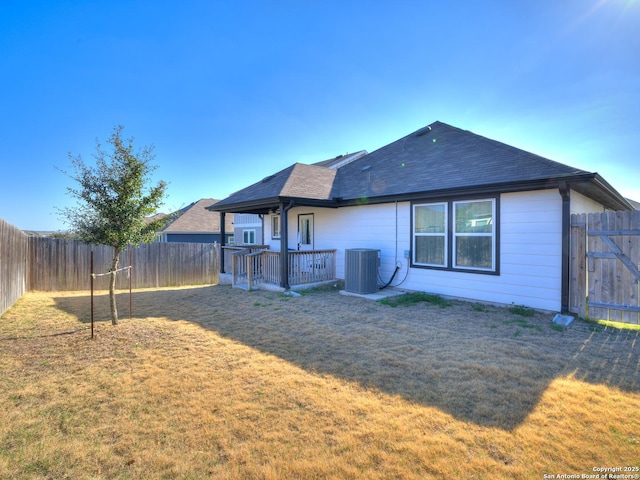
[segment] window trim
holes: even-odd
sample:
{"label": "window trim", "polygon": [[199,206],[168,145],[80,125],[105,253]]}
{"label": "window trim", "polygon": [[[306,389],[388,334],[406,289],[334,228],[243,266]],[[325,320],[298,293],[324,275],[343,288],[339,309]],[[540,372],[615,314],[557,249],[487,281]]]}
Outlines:
{"label": "window trim", "polygon": [[[254,229],[243,229],[243,233],[242,231],[243,237],[243,244],[248,245],[255,245],[256,243],[256,230]],[[253,237],[254,242],[249,242],[245,241],[245,235],[249,233],[251,233]]]}
{"label": "window trim", "polygon": [[[461,269],[477,271],[491,272],[495,272],[496,257],[495,253],[496,249],[495,220],[496,214],[496,202],[492,199],[471,199],[467,200],[460,200],[452,201],[452,227],[451,231],[452,241],[452,253],[451,264],[453,269]],[[456,208],[458,204],[487,202],[491,200],[492,215],[491,219],[492,233],[480,232],[471,232],[461,233],[457,232],[457,225],[456,218],[457,210]],[[457,266],[457,239],[461,237],[490,237],[491,241],[492,263],[491,267]]]}
{"label": "window trim", "polygon": [[[411,201],[410,230],[410,243],[411,247],[410,258],[410,267],[414,268],[491,275],[500,275],[500,194],[483,196],[466,196],[447,198],[432,198]],[[455,266],[455,251],[456,245],[454,236],[465,236],[465,234],[455,234],[455,205],[461,203],[491,201],[493,210],[492,259],[492,268],[470,267]],[[436,204],[445,204],[447,217],[445,228],[445,266],[424,264],[415,262],[415,210],[418,205],[434,205]]]}
{"label": "window trim", "polygon": [[448,250],[448,229],[449,217],[448,213],[449,207],[447,202],[420,203],[412,204],[412,220],[415,219],[416,209],[417,207],[426,206],[435,206],[440,205],[444,206],[444,227],[443,232],[430,233],[426,232],[420,233],[415,232],[412,221],[412,250],[415,255],[416,249],[416,243],[417,237],[442,237],[444,240],[443,263],[441,264],[420,263],[416,262],[415,258],[412,254],[412,262],[422,267],[439,268],[447,268]]}

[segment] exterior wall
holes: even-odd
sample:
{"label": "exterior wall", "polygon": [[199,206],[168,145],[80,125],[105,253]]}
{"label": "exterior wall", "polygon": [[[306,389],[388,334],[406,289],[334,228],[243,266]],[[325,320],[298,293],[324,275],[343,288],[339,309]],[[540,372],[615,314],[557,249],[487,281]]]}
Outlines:
{"label": "exterior wall", "polygon": [[605,211],[603,205],[575,191],[570,191],[570,206],[571,214],[594,213],[601,213]]}
{"label": "exterior wall", "polygon": [[[316,249],[337,249],[337,277],[344,279],[344,251],[351,248],[369,248],[381,250],[380,280],[385,283],[390,279],[396,266],[401,266],[391,285],[411,290],[420,291],[490,303],[525,305],[539,309],[557,311],[561,310],[561,243],[562,199],[557,189],[500,195],[500,275],[493,275],[414,268],[409,268],[409,259],[404,257],[411,244],[410,219],[410,202],[333,209],[294,208],[289,213],[289,246],[295,248],[297,236],[297,214],[314,213],[314,245]],[[265,236],[272,249],[280,250],[279,241],[270,240],[270,233],[265,231]],[[265,216],[265,229],[269,229],[270,223]]]}
{"label": "exterior wall", "polygon": [[242,244],[244,232],[246,230],[251,230],[255,231],[255,244],[263,244],[263,225],[262,220],[259,215],[253,214],[234,214],[234,240],[235,244]]}
{"label": "exterior wall", "polygon": [[[368,248],[381,250],[380,276],[386,283],[392,274],[397,261],[403,264],[403,272],[406,273],[407,259],[403,259],[403,252],[410,249],[409,225],[410,221],[408,216],[410,211],[409,202],[398,203],[398,235],[396,235],[396,203],[390,204],[332,209],[326,209],[302,207],[290,209],[288,216],[289,222],[288,241],[290,249],[295,249],[297,244],[297,232],[298,214],[314,213],[314,249],[337,249],[336,274],[338,278],[344,279],[345,249],[358,248]],[[280,251],[280,240],[271,239],[271,222],[269,217],[265,216],[265,240],[272,250]],[[400,276],[400,272],[396,275],[395,284]]]}
{"label": "exterior wall", "polygon": [[500,198],[499,275],[490,275],[422,269],[413,269],[403,287],[413,290],[423,290],[438,294],[464,298],[491,303],[524,305],[543,310],[557,311],[561,310],[562,200],[558,190],[503,194]]}
{"label": "exterior wall", "polygon": [[[500,195],[500,236],[499,240],[500,274],[496,275],[447,271],[419,268],[409,268],[409,258],[404,257],[411,247],[410,217],[411,207],[409,202],[335,209],[324,209],[301,207],[289,210],[289,248],[296,248],[298,214],[314,213],[314,249],[337,249],[336,277],[344,279],[345,249],[356,248],[380,249],[381,253],[379,281],[386,284],[391,277],[397,264],[400,268],[390,285],[416,291],[421,291],[489,303],[525,305],[537,309],[556,311],[561,309],[562,215],[562,199],[557,189],[505,194]],[[603,206],[576,192],[571,192],[571,211],[603,211]],[[280,240],[271,240],[269,216],[265,216],[265,239],[273,250],[280,250]]]}

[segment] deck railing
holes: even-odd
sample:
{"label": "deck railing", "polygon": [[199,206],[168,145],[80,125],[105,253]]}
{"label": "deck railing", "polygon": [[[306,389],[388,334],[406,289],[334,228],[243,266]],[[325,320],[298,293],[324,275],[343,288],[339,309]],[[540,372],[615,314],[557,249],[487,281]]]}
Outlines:
{"label": "deck railing", "polygon": [[[289,285],[296,285],[334,280],[336,276],[336,250],[315,250],[311,251],[288,251],[289,268],[288,277]],[[280,281],[280,252],[268,250],[253,251],[237,255],[243,255],[245,260],[246,280],[248,289],[253,289],[258,283],[269,283],[278,285]],[[241,281],[245,278],[238,277]]]}
{"label": "deck railing", "polygon": [[311,251],[298,251],[289,253],[289,284],[294,285],[333,280],[336,278],[336,250],[315,250]]}
{"label": "deck railing", "polygon": [[247,262],[246,257],[250,254],[270,248],[266,245],[235,245],[222,247],[225,252],[225,272],[231,272],[233,277],[233,284],[242,284],[247,282]]}

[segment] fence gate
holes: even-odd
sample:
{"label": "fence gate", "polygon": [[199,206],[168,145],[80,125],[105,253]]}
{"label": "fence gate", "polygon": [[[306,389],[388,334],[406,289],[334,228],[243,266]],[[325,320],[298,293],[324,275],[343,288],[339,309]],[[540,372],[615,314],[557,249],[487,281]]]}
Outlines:
{"label": "fence gate", "polygon": [[636,324],[640,323],[640,210],[591,214],[572,215],[571,226],[570,311],[584,317]]}

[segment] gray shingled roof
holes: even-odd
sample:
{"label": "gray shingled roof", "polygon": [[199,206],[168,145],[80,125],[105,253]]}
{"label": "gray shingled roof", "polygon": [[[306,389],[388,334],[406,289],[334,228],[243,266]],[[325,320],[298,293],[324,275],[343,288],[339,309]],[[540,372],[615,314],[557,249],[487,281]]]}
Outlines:
{"label": "gray shingled roof", "polygon": [[334,186],[333,196],[345,199],[406,194],[476,187],[482,185],[490,185],[538,180],[562,176],[588,173],[519,149],[440,122],[436,122],[427,127],[423,128],[373,152],[364,157],[341,168]]}
{"label": "gray shingled roof", "polygon": [[636,200],[628,199],[627,197],[627,201],[637,210],[640,210],[640,202],[634,201]]}
{"label": "gray shingled roof", "polygon": [[214,207],[247,202],[272,200],[276,203],[281,197],[294,198],[304,198],[318,200],[330,200],[330,193],[337,170],[319,166],[296,163],[289,167],[265,178],[260,181],[233,194],[218,203]]}
{"label": "gray shingled roof", "polygon": [[[202,199],[182,209],[177,218],[161,231],[165,233],[216,233],[220,232],[220,215],[211,211],[206,209],[219,201],[215,199]],[[233,215],[228,215],[225,220],[225,228],[226,232],[233,232]]]}
{"label": "gray shingled roof", "polygon": [[395,197],[404,199],[430,195],[443,195],[448,192],[499,191],[534,188],[557,188],[560,181],[573,180],[572,186],[615,208],[623,208],[629,204],[597,174],[565,165],[488,138],[437,121],[432,124],[406,136],[371,153],[359,157],[335,170],[320,165],[333,165],[332,160],[313,165],[295,164],[257,183],[235,193],[214,206],[229,211],[242,211],[233,208],[261,208],[294,198],[298,205],[322,205],[333,207],[361,202],[389,201]]}

